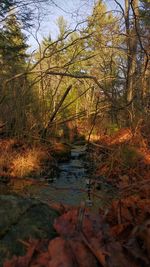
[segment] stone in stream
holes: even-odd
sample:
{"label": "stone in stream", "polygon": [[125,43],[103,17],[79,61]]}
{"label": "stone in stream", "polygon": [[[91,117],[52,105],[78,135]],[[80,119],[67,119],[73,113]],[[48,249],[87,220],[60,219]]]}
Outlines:
{"label": "stone in stream", "polygon": [[48,205],[44,204],[37,200],[24,198],[20,196],[14,195],[1,195],[0,198],[0,267],[1,267],[3,262],[6,258],[10,258],[14,255],[22,255],[25,253],[25,249],[24,245],[19,242],[19,240],[28,240],[29,238],[34,239],[52,239],[57,234],[53,228],[53,224],[54,220],[59,214],[55,211],[48,207]]}
{"label": "stone in stream", "polygon": [[78,157],[78,159],[85,156],[86,154],[87,146],[85,145],[83,146],[78,146],[74,147],[71,151],[71,158],[77,159]]}

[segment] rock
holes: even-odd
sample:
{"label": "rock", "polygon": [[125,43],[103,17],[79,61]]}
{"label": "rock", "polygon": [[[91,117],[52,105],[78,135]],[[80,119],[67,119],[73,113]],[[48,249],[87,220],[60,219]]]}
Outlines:
{"label": "rock", "polygon": [[47,205],[42,203],[37,200],[24,198],[20,196],[14,195],[1,195],[0,198],[0,266],[2,266],[4,259],[13,257],[11,255],[24,255],[25,251],[25,246],[18,240],[40,239],[51,239],[57,235],[53,227],[54,219],[58,216],[58,212],[52,209]]}

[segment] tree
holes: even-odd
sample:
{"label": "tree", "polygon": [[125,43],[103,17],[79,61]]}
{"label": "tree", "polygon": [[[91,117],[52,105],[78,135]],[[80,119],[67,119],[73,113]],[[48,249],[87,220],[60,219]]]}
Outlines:
{"label": "tree", "polygon": [[[40,110],[43,112],[44,124],[46,126],[51,118],[51,114],[55,114],[55,110],[61,101],[66,91],[66,88],[72,83],[70,78],[63,75],[62,76],[54,75],[52,76],[48,75],[49,70],[64,72],[68,73],[79,74],[82,69],[84,69],[84,60],[86,60],[86,55],[84,41],[85,37],[80,35],[76,30],[70,30],[67,26],[67,24],[61,16],[58,20],[59,33],[56,41],[53,41],[50,37],[44,39],[40,46],[38,51],[35,56],[36,60],[36,70],[39,71],[35,77],[35,81],[37,81],[38,91],[41,92],[40,94],[44,109]],[[77,80],[74,84],[73,88],[65,98],[62,104],[61,108],[57,114],[57,120],[63,119],[62,120],[66,119],[74,114],[78,114],[82,108],[76,103],[80,100],[78,98],[82,91],[81,84]],[[84,91],[86,86],[82,86]],[[78,99],[75,104],[74,99]],[[40,91],[39,89],[40,84]]]}
{"label": "tree", "polygon": [[142,0],[141,2],[140,0],[139,15],[140,30],[139,35],[140,40],[141,56],[141,93],[142,107],[147,113],[147,108],[149,105],[149,93],[150,83],[150,67],[149,60],[150,42],[149,38],[150,32],[150,23],[149,19],[150,13],[150,8],[149,1],[147,0]]}
{"label": "tree", "polygon": [[9,10],[10,8],[14,6],[14,0],[1,0],[0,11],[0,15],[1,19],[5,17],[5,16]]}
{"label": "tree", "polygon": [[[94,75],[98,80],[103,79],[101,85],[103,89],[99,94],[99,97],[101,94],[101,99],[106,99],[111,105],[110,115],[113,122],[117,121],[117,115],[114,108],[118,102],[118,98],[116,85],[119,78],[119,70],[118,66],[119,60],[119,51],[117,48],[121,40],[118,35],[119,26],[117,20],[116,16],[113,16],[112,12],[108,12],[106,6],[103,1],[99,1],[95,4],[92,15],[89,17],[88,22],[89,31],[93,32],[92,36],[89,40],[89,51],[93,54],[93,58],[89,62],[90,70],[90,74]],[[97,90],[100,91],[99,87]]]}
{"label": "tree", "polygon": [[6,80],[14,76],[19,72],[25,70],[26,66],[26,61],[27,57],[26,50],[27,49],[26,38],[21,31],[19,22],[17,21],[15,13],[10,15],[5,20],[3,28],[1,29],[0,42],[0,56],[1,60],[0,63],[2,71],[0,76],[1,84],[1,94],[3,101],[0,106],[1,112],[1,121],[5,122],[7,126],[7,131],[13,134],[21,134],[25,126],[27,113],[26,115],[28,102],[27,101],[29,94],[25,95],[25,88],[27,85],[27,81],[26,77],[12,81],[6,85]]}
{"label": "tree", "polygon": [[[21,31],[19,23],[17,21],[16,16],[17,15],[13,14],[9,16],[5,22],[3,29],[1,30],[0,49],[2,68],[6,67],[12,70],[11,71],[11,72],[15,72],[15,68],[21,67],[21,65],[25,63],[25,59],[27,56],[25,52],[28,46],[27,46],[26,42],[26,38]],[[15,66],[14,64],[15,61]]]}
{"label": "tree", "polygon": [[140,4],[148,1],[143,1],[139,2],[138,0],[133,1],[125,0],[125,8],[116,0],[115,1],[120,9],[122,13],[123,23],[124,28],[122,30],[120,34],[124,35],[125,37],[121,47],[124,51],[124,55],[122,55],[123,65],[123,71],[125,76],[126,82],[125,91],[124,95],[126,100],[126,108],[125,108],[127,116],[126,117],[126,125],[134,125],[139,119],[142,115],[144,111],[144,106],[143,97],[145,93],[143,88],[148,87],[144,84],[147,79],[148,65],[149,65],[148,46],[145,44],[148,44],[147,31],[144,25],[144,16],[145,12],[143,12],[144,8],[145,8],[145,4]]}

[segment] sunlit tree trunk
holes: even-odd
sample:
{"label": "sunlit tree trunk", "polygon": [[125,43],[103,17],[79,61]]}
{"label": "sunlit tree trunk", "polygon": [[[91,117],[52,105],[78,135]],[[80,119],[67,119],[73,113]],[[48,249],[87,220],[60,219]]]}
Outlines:
{"label": "sunlit tree trunk", "polygon": [[[126,34],[127,54],[127,68],[126,87],[126,98],[127,104],[131,103],[130,106],[130,117],[131,121],[133,120],[134,112],[133,107],[134,109],[134,103],[133,99],[136,94],[138,93],[137,90],[136,72],[137,60],[137,53],[138,39],[137,35],[138,27],[138,19],[139,15],[138,6],[138,0],[131,1],[131,4],[129,0],[125,0],[125,14]],[[130,21],[130,17],[132,13],[133,18]]]}
{"label": "sunlit tree trunk", "polygon": [[149,98],[150,82],[150,63],[149,63],[147,55],[145,53],[144,58],[144,62],[142,70],[142,75],[141,88],[142,92],[141,90],[141,95],[143,107],[143,108],[147,113],[147,105],[149,109]]}
{"label": "sunlit tree trunk", "polygon": [[127,57],[127,80],[126,84],[127,94],[127,102],[129,102],[132,100],[133,96],[134,90],[136,63],[137,45],[138,41],[137,39],[137,35],[135,27],[135,19],[137,19],[138,17],[138,0],[134,0],[133,2],[133,6],[136,17],[137,18],[133,18],[133,20],[131,23],[134,25],[130,25],[129,16],[129,8],[130,10],[129,4],[129,0],[126,0],[126,6],[125,4],[126,10],[126,25],[127,43],[127,48],[128,52]]}

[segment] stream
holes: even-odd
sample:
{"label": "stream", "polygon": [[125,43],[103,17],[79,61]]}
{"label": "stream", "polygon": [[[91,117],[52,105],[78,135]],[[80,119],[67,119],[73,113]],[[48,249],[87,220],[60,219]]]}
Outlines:
{"label": "stream", "polygon": [[59,164],[59,168],[60,172],[57,178],[56,177],[53,181],[49,180],[49,186],[43,188],[38,192],[39,198],[45,199],[49,199],[55,202],[59,202],[63,204],[74,205],[79,205],[82,200],[86,200],[87,196],[87,192],[82,192],[80,189],[86,190],[86,182],[87,172],[85,168],[84,156],[86,155],[86,147],[84,146],[74,146],[71,150],[71,155],[69,160],[65,162],[60,162]]}
{"label": "stream", "polygon": [[[91,175],[91,167],[93,170],[92,176],[94,176],[94,169],[95,171],[94,163],[88,162],[88,153],[86,145],[78,146],[80,145],[73,145],[71,152],[70,159],[65,162],[59,162],[59,174],[53,181],[50,177],[45,181],[41,183],[30,184],[26,186],[24,191],[21,191],[21,195],[10,192],[10,194],[1,194],[0,199],[0,266],[3,266],[3,261],[9,256],[25,254],[25,247],[17,240],[40,239],[52,239],[56,234],[53,228],[53,223],[58,214],[55,210],[50,208],[47,204],[53,207],[58,203],[71,206],[79,206],[83,201],[91,211],[98,211],[100,207],[104,207],[103,201],[107,199],[109,192],[102,190],[92,189],[89,195],[89,186],[91,190],[90,180],[92,182],[90,175]],[[101,180],[102,176],[99,177],[103,187],[106,183]]]}
{"label": "stream", "polygon": [[87,165],[86,154],[87,153],[85,144],[84,146],[74,145],[71,150],[70,160],[60,163],[59,164],[60,173],[54,180],[50,180],[48,185],[44,187],[37,188],[33,187],[31,193],[32,197],[36,197],[44,201],[57,202],[73,206],[77,206],[80,205],[81,201],[85,201],[87,206],[91,207],[93,209],[97,208],[104,205],[103,201],[106,197],[106,192],[96,190],[95,194],[89,194],[89,187],[88,182],[90,178],[88,174],[88,171],[85,166]]}

